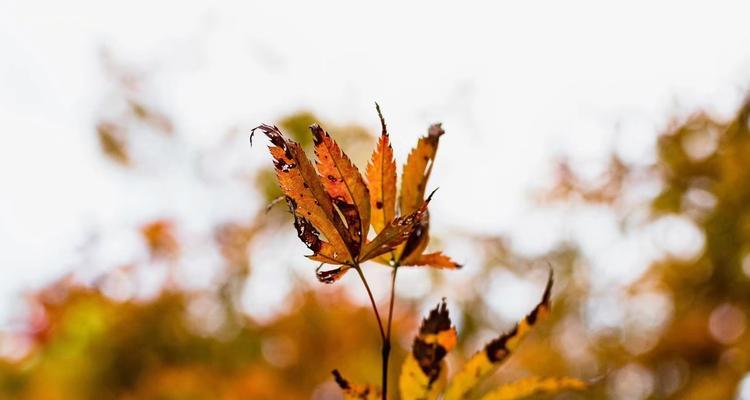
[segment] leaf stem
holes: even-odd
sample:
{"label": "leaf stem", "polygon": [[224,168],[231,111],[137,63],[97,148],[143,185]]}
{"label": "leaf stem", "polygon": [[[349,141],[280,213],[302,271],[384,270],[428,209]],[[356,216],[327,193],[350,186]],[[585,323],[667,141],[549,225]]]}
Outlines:
{"label": "leaf stem", "polygon": [[391,331],[393,311],[395,300],[395,288],[398,265],[395,265],[392,272],[390,294],[390,300],[386,332],[382,355],[382,374],[383,390],[384,396],[387,396],[387,386],[388,376],[389,358],[391,346]]}
{"label": "leaf stem", "polygon": [[380,315],[377,307],[372,293],[368,283],[359,265],[353,267],[357,272],[360,278],[363,283],[369,297],[371,304],[373,310],[377,321],[381,337],[384,342],[386,338]]}
{"label": "leaf stem", "polygon": [[[390,351],[390,315],[389,315],[388,334],[386,335],[378,309],[368,283],[359,265],[354,266],[354,267],[364,285],[370,300],[374,314],[377,320],[382,342],[381,354],[382,358],[382,381],[381,385],[382,389],[382,400],[387,400],[388,368],[388,362]],[[391,305],[389,314],[392,312],[392,304],[393,296],[391,296]]]}

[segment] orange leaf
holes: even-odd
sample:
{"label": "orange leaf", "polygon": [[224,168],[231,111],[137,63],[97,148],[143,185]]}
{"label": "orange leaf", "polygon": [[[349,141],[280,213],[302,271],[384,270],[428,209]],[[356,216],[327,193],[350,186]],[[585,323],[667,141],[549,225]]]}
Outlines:
{"label": "orange leaf", "polygon": [[351,236],[352,254],[358,254],[362,244],[366,241],[370,223],[370,193],[360,173],[350,160],[347,155],[343,153],[337,143],[318,124],[310,125],[315,146],[315,153],[317,157],[317,168],[324,186],[327,192],[333,200],[334,204],[342,213]]}
{"label": "orange leaf", "polygon": [[[303,218],[295,223],[300,237],[314,252],[323,247],[322,241],[318,236],[319,230],[332,247],[332,257],[337,260],[350,262],[356,258],[357,253],[352,251],[354,247],[348,230],[334,206],[331,198],[320,181],[317,172],[301,147],[293,141],[285,139],[276,126],[262,125],[253,130],[259,129],[268,136],[274,146],[268,146],[274,159],[275,172],[281,188],[294,215]],[[301,228],[305,228],[308,232],[300,232]]]}
{"label": "orange leaf", "polygon": [[371,157],[366,173],[371,196],[372,224],[377,233],[381,232],[389,222],[395,218],[396,189],[396,165],[385,122],[379,107],[376,102],[376,108],[381,121],[382,131],[376,148]]}
{"label": "orange leaf", "polygon": [[458,269],[462,267],[462,265],[455,262],[449,257],[441,252],[433,252],[435,253],[424,254],[418,257],[416,257],[410,262],[407,260],[403,265],[428,266],[437,268],[450,269]]}

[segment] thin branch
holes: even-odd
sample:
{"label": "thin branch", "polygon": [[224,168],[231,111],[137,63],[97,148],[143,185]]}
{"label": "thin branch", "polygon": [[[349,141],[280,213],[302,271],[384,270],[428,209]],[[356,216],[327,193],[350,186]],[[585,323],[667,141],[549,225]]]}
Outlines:
{"label": "thin branch", "polygon": [[366,289],[368,295],[371,302],[372,308],[378,323],[379,330],[381,335],[381,339],[385,342],[386,338],[385,331],[382,324],[381,318],[374,299],[373,295],[371,291],[368,283],[358,264],[354,268],[357,272]]}
{"label": "thin branch", "polygon": [[393,311],[395,299],[395,287],[398,265],[393,266],[390,293],[390,301],[388,314],[387,329],[382,350],[382,382],[384,396],[387,396],[388,368],[389,370],[389,358],[391,347],[391,331]]}
{"label": "thin branch", "polygon": [[392,319],[395,300],[395,289],[397,272],[399,267],[398,265],[393,267],[391,283],[390,294],[390,301],[389,308],[387,325],[386,334],[386,339],[390,342],[391,334]]}

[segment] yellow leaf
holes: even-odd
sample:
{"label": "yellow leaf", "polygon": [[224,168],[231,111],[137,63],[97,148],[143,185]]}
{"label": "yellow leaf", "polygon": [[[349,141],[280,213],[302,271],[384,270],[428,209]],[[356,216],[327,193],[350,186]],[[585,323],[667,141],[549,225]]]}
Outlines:
{"label": "yellow leaf", "polygon": [[446,382],[447,372],[444,357],[455,347],[457,340],[456,330],[451,324],[445,300],[435,308],[431,310],[427,318],[423,319],[419,332],[413,343],[411,351],[404,362],[399,380],[399,387],[402,400],[423,400],[436,399],[442,391]]}
{"label": "yellow leaf", "polygon": [[348,157],[340,148],[336,142],[318,124],[314,124],[310,126],[313,137],[317,159],[317,166],[323,185],[328,193],[344,216],[349,231],[352,236],[352,243],[356,246],[351,249],[353,254],[357,254],[366,240],[370,222],[370,193],[360,173]]}
{"label": "yellow leaf", "polygon": [[[420,138],[416,146],[409,155],[403,170],[402,177],[400,199],[400,210],[402,214],[410,212],[421,204],[435,158],[440,136],[445,133],[440,124],[434,124],[429,128],[427,136]],[[423,217],[421,225],[415,228],[413,232],[403,245],[399,246],[394,252],[394,260],[397,265],[433,265],[429,263],[418,263],[418,260],[428,246],[429,240],[429,212]]]}
{"label": "yellow leaf", "polygon": [[400,388],[400,398],[403,400],[429,400],[438,398],[445,386],[447,378],[447,373],[445,361],[439,362],[438,376],[433,380],[423,372],[418,362],[412,353],[409,352],[402,367],[399,384]]}
{"label": "yellow leaf", "polygon": [[396,217],[395,211],[396,195],[396,165],[385,122],[379,108],[376,104],[382,127],[382,132],[367,168],[366,172],[370,193],[371,217],[374,230],[378,233],[382,231],[390,221]]}
{"label": "yellow leaf", "polygon": [[549,313],[551,290],[553,282],[553,274],[550,270],[548,281],[540,303],[510,331],[503,334],[486,344],[484,348],[469,359],[462,369],[452,379],[446,391],[445,400],[455,400],[466,399],[474,388],[486,377],[494,372],[510,355],[518,346],[521,340],[531,329],[535,325]]}
{"label": "yellow leaf", "polygon": [[419,208],[423,200],[427,182],[431,172],[432,166],[436,153],[440,136],[445,133],[440,124],[434,124],[429,128],[427,136],[420,138],[415,148],[410,152],[403,170],[402,177],[400,199],[400,211],[402,215],[408,214]]}
{"label": "yellow leaf", "polygon": [[566,390],[582,390],[588,387],[586,383],[575,378],[565,377],[547,378],[531,377],[501,386],[496,389],[491,391],[481,398],[481,400],[515,400],[520,399],[537,394],[551,394]]}
{"label": "yellow leaf", "polygon": [[336,382],[344,393],[344,400],[380,400],[382,396],[382,391],[377,387],[373,385],[351,384],[345,379],[341,375],[336,369],[332,371]]}

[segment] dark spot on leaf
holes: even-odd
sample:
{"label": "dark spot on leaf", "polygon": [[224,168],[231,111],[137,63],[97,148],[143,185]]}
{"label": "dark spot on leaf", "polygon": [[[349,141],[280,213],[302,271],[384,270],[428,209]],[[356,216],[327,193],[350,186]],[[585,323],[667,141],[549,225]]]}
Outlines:
{"label": "dark spot on leaf", "polygon": [[346,201],[341,196],[332,199],[334,204],[344,217],[347,228],[351,238],[351,245],[348,247],[352,254],[358,254],[361,247],[361,221],[359,213],[355,205]]}
{"label": "dark spot on leaf", "polygon": [[376,208],[378,209],[382,209],[383,207],[383,202],[381,201],[377,201],[376,204]]}
{"label": "dark spot on leaf", "polygon": [[281,171],[287,173],[292,169],[296,167],[296,164],[291,163],[287,163],[285,160],[281,159],[275,159],[274,161],[274,165],[276,169]]}
{"label": "dark spot on leaf", "polygon": [[295,214],[294,225],[300,238],[306,246],[316,254],[319,252],[322,245],[322,242],[319,237],[319,233],[312,224],[307,219],[299,217]]}
{"label": "dark spot on leaf", "polygon": [[426,343],[422,338],[423,335],[437,334],[451,329],[451,322],[445,299],[434,308],[422,322],[418,336],[415,340],[412,347],[412,353],[422,370],[429,378],[430,385],[437,379],[440,373],[440,363],[447,353],[447,349],[437,343]]}
{"label": "dark spot on leaf", "polygon": [[285,196],[285,200],[286,200],[293,214],[296,209],[297,207],[297,205],[296,201],[292,198],[288,196]]}
{"label": "dark spot on leaf", "polygon": [[419,333],[420,335],[427,334],[436,334],[442,331],[450,330],[451,322],[445,299],[434,308],[431,310],[427,317],[423,319]]}
{"label": "dark spot on leaf", "polygon": [[350,386],[347,380],[342,377],[338,370],[335,369],[331,372],[334,376],[335,381],[342,390],[347,390],[351,387]]}
{"label": "dark spot on leaf", "polygon": [[485,351],[489,360],[493,363],[499,362],[506,358],[510,353],[510,351],[507,347],[507,341],[516,336],[518,332],[518,326],[516,325],[512,330],[504,334],[493,340],[485,346]]}
{"label": "dark spot on leaf", "polygon": [[429,344],[418,338],[416,338],[413,344],[412,353],[419,365],[421,370],[429,377],[429,383],[431,384],[439,378],[440,370],[440,363],[447,353],[446,349],[436,343]]}

